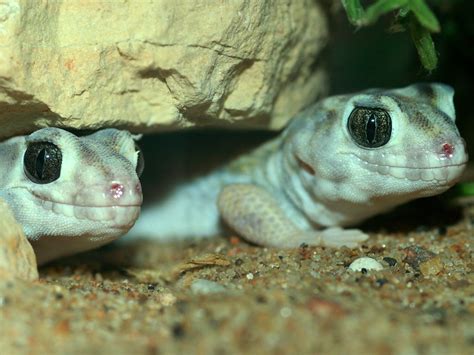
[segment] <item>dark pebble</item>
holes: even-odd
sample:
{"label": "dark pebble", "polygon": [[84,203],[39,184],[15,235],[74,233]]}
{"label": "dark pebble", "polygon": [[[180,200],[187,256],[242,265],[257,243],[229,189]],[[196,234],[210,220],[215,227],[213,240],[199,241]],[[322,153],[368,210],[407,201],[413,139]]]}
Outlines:
{"label": "dark pebble", "polygon": [[427,261],[437,255],[429,250],[428,250],[423,247],[416,245],[415,245],[402,249],[406,257],[402,260],[410,265],[413,269],[418,270],[420,264]]}
{"label": "dark pebble", "polygon": [[7,297],[5,297],[1,298],[0,296],[0,307],[3,306],[5,306],[9,304],[10,303],[10,299]]}
{"label": "dark pebble", "polygon": [[184,337],[185,333],[185,330],[182,324],[178,323],[172,327],[172,333],[175,338],[180,338]]}
{"label": "dark pebble", "polygon": [[395,266],[397,264],[397,260],[395,258],[389,257],[384,257],[383,260],[391,267]]}
{"label": "dark pebble", "polygon": [[234,264],[237,266],[241,266],[244,262],[241,258],[239,258],[235,260]]}

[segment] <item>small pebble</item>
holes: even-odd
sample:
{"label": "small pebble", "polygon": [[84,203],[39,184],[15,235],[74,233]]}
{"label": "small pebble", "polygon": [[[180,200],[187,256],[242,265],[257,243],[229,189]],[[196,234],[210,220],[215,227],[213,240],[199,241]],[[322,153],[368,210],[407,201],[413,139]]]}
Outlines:
{"label": "small pebble", "polygon": [[280,309],[280,314],[283,318],[287,318],[291,316],[292,312],[291,308],[287,307],[284,307]]}
{"label": "small pebble", "polygon": [[190,287],[192,292],[196,294],[210,294],[223,292],[227,289],[226,288],[220,284],[216,282],[204,279],[197,279],[192,282],[192,283]]}
{"label": "small pebble", "polygon": [[406,257],[402,260],[410,265],[413,269],[418,270],[420,264],[436,256],[436,254],[428,250],[423,247],[416,245],[415,245],[402,249]]}
{"label": "small pebble", "polygon": [[177,323],[173,325],[172,330],[173,336],[176,338],[182,338],[185,334],[185,330],[183,325],[179,323]]}
{"label": "small pebble", "polygon": [[424,262],[419,265],[419,268],[421,272],[424,276],[431,276],[439,274],[443,269],[444,265],[442,261],[439,256],[436,256]]}
{"label": "small pebble", "polygon": [[243,259],[239,258],[237,259],[236,259],[234,263],[236,266],[240,266],[244,263]]}
{"label": "small pebble", "polygon": [[372,258],[368,257],[363,257],[356,259],[349,265],[349,269],[352,271],[362,271],[365,269],[366,272],[370,270],[382,270],[383,268],[382,264],[381,264],[376,260]]}
{"label": "small pebble", "polygon": [[397,260],[395,258],[389,257],[384,257],[383,260],[391,267],[395,266],[397,264]]}

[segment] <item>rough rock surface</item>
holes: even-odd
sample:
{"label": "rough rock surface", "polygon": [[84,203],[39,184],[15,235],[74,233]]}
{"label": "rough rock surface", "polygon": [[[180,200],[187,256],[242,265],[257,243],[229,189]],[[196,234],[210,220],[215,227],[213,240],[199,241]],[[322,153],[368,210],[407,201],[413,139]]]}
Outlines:
{"label": "rough rock surface", "polygon": [[325,71],[321,64],[321,52],[327,40],[327,21],[321,5],[314,0],[279,1],[261,0],[210,1],[206,2],[163,0],[149,2],[135,1],[75,1],[33,2],[9,0],[0,3],[0,121],[2,137],[48,125],[82,128],[96,128],[104,126],[121,126],[137,131],[154,131],[199,125],[225,126],[235,123],[232,127],[279,128],[295,113],[326,91]]}
{"label": "rough rock surface", "polygon": [[27,240],[21,228],[14,219],[13,215],[8,206],[3,200],[0,200],[0,280],[10,279],[15,277],[27,280],[34,280],[38,279],[38,274],[35,254],[30,244]]}

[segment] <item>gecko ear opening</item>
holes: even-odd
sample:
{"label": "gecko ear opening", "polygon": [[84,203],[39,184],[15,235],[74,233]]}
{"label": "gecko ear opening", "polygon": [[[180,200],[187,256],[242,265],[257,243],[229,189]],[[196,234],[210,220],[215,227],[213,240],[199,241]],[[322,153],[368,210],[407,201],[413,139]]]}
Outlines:
{"label": "gecko ear opening", "polygon": [[434,104],[438,109],[446,114],[454,123],[455,119],[455,110],[453,98],[454,96],[454,89],[450,86],[445,84],[439,83],[424,83],[418,84],[416,86],[418,90],[422,95],[426,95],[430,99],[434,100]]}
{"label": "gecko ear opening", "polygon": [[454,96],[454,90],[451,86],[443,84],[432,84],[434,88],[437,95],[440,110],[447,114],[455,122],[455,110],[453,98]]}
{"label": "gecko ear opening", "polygon": [[135,143],[135,149],[137,158],[136,167],[136,172],[138,177],[141,177],[142,174],[145,166],[145,162],[143,153],[138,144]]}

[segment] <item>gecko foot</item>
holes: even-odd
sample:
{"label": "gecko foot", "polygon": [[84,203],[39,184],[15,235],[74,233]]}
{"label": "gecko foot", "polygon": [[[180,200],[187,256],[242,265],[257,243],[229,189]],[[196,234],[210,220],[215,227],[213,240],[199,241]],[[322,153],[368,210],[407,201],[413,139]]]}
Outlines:
{"label": "gecko foot", "polygon": [[345,229],[337,227],[332,227],[323,230],[302,232],[285,239],[284,246],[280,243],[274,246],[281,247],[287,247],[291,248],[300,246],[302,244],[306,244],[311,246],[315,246],[319,245],[338,248],[345,246],[351,248],[357,247],[362,242],[368,239],[368,235],[357,229]]}
{"label": "gecko foot", "polygon": [[337,227],[332,227],[318,232],[320,240],[320,244],[331,247],[340,247],[345,246],[351,248],[357,247],[360,243],[368,239],[368,235],[357,229],[344,229]]}

